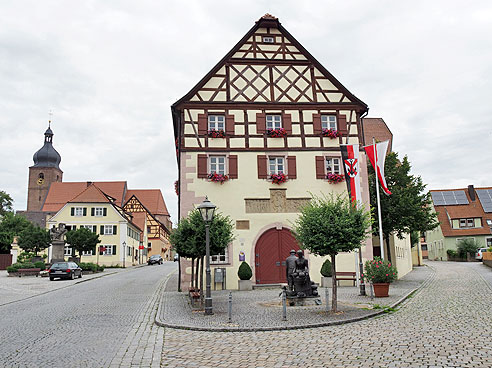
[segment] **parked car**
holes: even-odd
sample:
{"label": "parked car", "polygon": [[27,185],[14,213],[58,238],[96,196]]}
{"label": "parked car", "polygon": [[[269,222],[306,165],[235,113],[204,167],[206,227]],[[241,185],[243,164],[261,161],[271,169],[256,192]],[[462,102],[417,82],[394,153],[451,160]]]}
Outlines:
{"label": "parked car", "polygon": [[487,251],[487,248],[479,248],[476,253],[475,258],[475,259],[480,260],[484,259],[483,258],[483,254],[481,254]]}
{"label": "parked car", "polygon": [[52,282],[55,278],[66,279],[75,279],[75,277],[82,278],[82,269],[74,262],[57,262],[52,265],[49,270],[49,277]]}
{"label": "parked car", "polygon": [[173,260],[175,262],[179,260],[179,255],[177,254],[175,254]]}
{"label": "parked car", "polygon": [[163,263],[163,259],[162,259],[161,255],[152,255],[148,260],[148,265],[158,264],[162,264]]}

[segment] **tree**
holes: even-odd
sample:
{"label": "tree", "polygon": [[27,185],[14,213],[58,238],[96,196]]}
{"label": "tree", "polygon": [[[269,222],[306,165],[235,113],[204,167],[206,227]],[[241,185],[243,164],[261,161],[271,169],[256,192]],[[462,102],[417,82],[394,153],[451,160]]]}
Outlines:
{"label": "tree", "polygon": [[18,236],[24,229],[32,225],[26,218],[20,215],[17,215],[11,212],[6,212],[4,216],[1,218],[0,227],[0,253],[9,253],[11,245],[13,241],[14,236]]}
{"label": "tree", "polygon": [[0,191],[0,218],[2,218],[6,213],[10,213],[14,211],[12,205],[13,201],[10,195],[4,191]]}
{"label": "tree", "polygon": [[70,231],[66,233],[66,242],[74,249],[79,253],[80,259],[84,251],[88,252],[92,250],[92,251],[96,252],[96,246],[102,241],[99,239],[99,235],[86,228],[78,228],[80,229]]}
{"label": "tree", "polygon": [[337,293],[335,257],[340,252],[348,252],[360,247],[362,242],[366,239],[370,225],[370,216],[369,212],[355,206],[347,197],[341,196],[334,196],[332,193],[330,196],[314,197],[307,206],[303,208],[299,217],[295,222],[293,231],[296,238],[303,248],[318,256],[330,256],[332,269],[332,312],[337,312]]}
{"label": "tree", "polygon": [[[390,261],[389,243],[390,241],[390,234],[395,233],[401,240],[404,235],[414,231],[421,232],[431,230],[437,227],[439,224],[436,213],[432,211],[430,194],[425,192],[426,185],[424,185],[420,176],[415,176],[410,174],[411,166],[406,155],[400,162],[397,153],[392,152],[387,155],[385,163],[385,176],[388,187],[392,193],[388,196],[381,194],[380,199],[383,237],[386,248],[385,254]],[[374,171],[371,164],[368,165],[369,176],[370,200],[375,222],[373,225],[373,235],[379,235],[379,226],[377,208],[377,196],[376,192]]]}
{"label": "tree", "polygon": [[458,255],[462,258],[466,258],[468,253],[471,257],[475,257],[474,256],[477,251],[481,246],[474,238],[464,238],[459,241],[457,247],[458,251]]}
{"label": "tree", "polygon": [[19,235],[18,244],[20,248],[27,252],[32,252],[36,254],[40,251],[45,249],[50,246],[51,240],[50,236],[49,231],[38,226],[30,224],[30,225],[24,228]]}
{"label": "tree", "polygon": [[[188,217],[181,219],[177,227],[171,232],[170,241],[173,247],[180,256],[180,257],[191,258],[193,262],[197,259],[197,265],[196,272],[191,276],[195,278],[195,285],[198,285],[198,261],[204,257],[206,252],[206,241],[205,224],[199,210],[195,209],[189,213]],[[216,213],[210,225],[210,254],[221,254],[227,246],[234,240],[233,229],[233,224],[230,218],[219,213]],[[202,270],[203,268],[203,260],[202,262]],[[193,264],[192,265],[192,272],[193,272]]]}

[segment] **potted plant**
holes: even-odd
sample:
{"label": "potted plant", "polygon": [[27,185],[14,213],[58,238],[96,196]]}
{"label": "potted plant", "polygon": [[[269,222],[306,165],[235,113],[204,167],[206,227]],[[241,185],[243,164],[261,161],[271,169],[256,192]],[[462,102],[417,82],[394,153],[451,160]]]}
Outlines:
{"label": "potted plant", "polygon": [[321,281],[321,287],[326,287],[331,288],[332,286],[332,265],[330,260],[326,259],[323,264],[321,268],[320,272],[322,276]]}
{"label": "potted plant", "polygon": [[366,261],[365,266],[365,274],[361,275],[365,278],[365,280],[370,282],[373,286],[375,297],[388,297],[389,286],[391,282],[397,279],[397,272],[396,267],[386,260],[382,261],[380,257],[376,257],[372,260]]}
{"label": "potted plant", "polygon": [[251,268],[247,262],[243,261],[239,267],[238,272],[239,281],[238,282],[238,289],[241,291],[252,290],[252,284],[251,282],[252,272]]}

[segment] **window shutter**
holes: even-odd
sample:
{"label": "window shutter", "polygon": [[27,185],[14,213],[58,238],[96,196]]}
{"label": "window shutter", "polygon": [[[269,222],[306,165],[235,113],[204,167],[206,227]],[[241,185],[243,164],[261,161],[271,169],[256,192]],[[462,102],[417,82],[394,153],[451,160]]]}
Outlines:
{"label": "window shutter", "polygon": [[117,233],[117,225],[114,225],[113,228],[113,235],[116,235]]}
{"label": "window shutter", "polygon": [[225,119],[226,121],[225,128],[226,126],[226,134],[229,135],[234,135],[235,131],[235,126],[234,115],[226,115]]}
{"label": "window shutter", "polygon": [[103,255],[102,246],[99,246],[99,255]]}
{"label": "window shutter", "polygon": [[198,166],[197,170],[198,178],[207,178],[208,176],[207,161],[208,159],[206,154],[198,154],[197,162]]}
{"label": "window shutter", "polygon": [[104,225],[100,225],[100,235],[104,235]]}
{"label": "window shutter", "polygon": [[75,226],[74,224],[72,230],[76,230],[77,228],[76,224]]}
{"label": "window shutter", "polygon": [[112,255],[116,255],[116,245],[113,245],[112,248]]}
{"label": "window shutter", "polygon": [[107,208],[103,208],[103,216],[107,216]]}
{"label": "window shutter", "polygon": [[316,178],[319,179],[324,179],[325,177],[324,156],[317,156],[315,157],[316,167]]}
{"label": "window shutter", "polygon": [[287,134],[292,134],[292,124],[291,115],[289,114],[282,114],[282,125],[284,129],[285,129]]}
{"label": "window shutter", "polygon": [[232,179],[237,179],[238,177],[238,176],[237,155],[229,155],[229,178]]}
{"label": "window shutter", "polygon": [[83,216],[87,216],[87,209],[85,206],[83,209]]}
{"label": "window shutter", "polygon": [[264,113],[257,113],[256,118],[257,133],[260,134],[264,134],[266,131],[266,114]]}
{"label": "window shutter", "polygon": [[338,115],[337,119],[338,125],[338,129],[342,135],[346,135],[347,133],[347,123],[346,116],[344,115]]}
{"label": "window shutter", "polygon": [[97,231],[97,226],[95,225],[93,225],[93,232],[96,233]]}
{"label": "window shutter", "polygon": [[321,134],[322,130],[321,118],[321,114],[313,114],[313,130],[314,134]]}
{"label": "window shutter", "polygon": [[75,208],[73,206],[71,209],[71,216],[74,216],[75,212]]}
{"label": "window shutter", "polygon": [[287,172],[289,180],[290,179],[296,179],[297,175],[296,174],[296,157],[294,156],[289,156],[287,157],[288,167],[288,172]]}
{"label": "window shutter", "polygon": [[91,216],[95,216],[95,208],[91,208]]}
{"label": "window shutter", "polygon": [[267,179],[268,175],[267,170],[267,156],[265,155],[259,155],[257,156],[258,174],[258,178],[261,179]]}
{"label": "window shutter", "polygon": [[208,121],[207,114],[199,114],[198,117],[198,134],[203,135],[207,134],[208,130]]}

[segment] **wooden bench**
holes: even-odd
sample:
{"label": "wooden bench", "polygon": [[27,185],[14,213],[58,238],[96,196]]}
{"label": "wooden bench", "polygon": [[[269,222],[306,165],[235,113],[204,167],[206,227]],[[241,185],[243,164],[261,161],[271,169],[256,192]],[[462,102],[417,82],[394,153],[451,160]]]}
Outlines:
{"label": "wooden bench", "polygon": [[189,290],[189,296],[191,300],[193,306],[197,305],[196,304],[200,299],[200,289],[192,288],[191,288]]}
{"label": "wooden bench", "polygon": [[339,286],[339,281],[344,280],[353,281],[353,286],[356,286],[356,272],[336,272],[336,279]]}
{"label": "wooden bench", "polygon": [[39,276],[40,268],[29,268],[25,269],[18,269],[18,272],[17,270],[18,277],[27,276],[34,276],[38,277]]}

